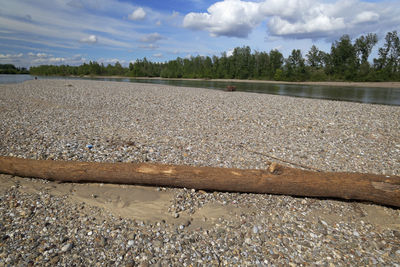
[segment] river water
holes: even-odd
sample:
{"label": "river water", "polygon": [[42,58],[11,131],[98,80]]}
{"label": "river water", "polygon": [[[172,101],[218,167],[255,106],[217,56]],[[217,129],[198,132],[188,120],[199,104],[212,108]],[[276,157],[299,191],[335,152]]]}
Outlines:
{"label": "river water", "polygon": [[[220,90],[224,90],[229,85],[235,85],[237,91],[290,96],[299,97],[322,99],[368,103],[400,106],[400,88],[380,88],[358,87],[345,87],[331,86],[309,85],[281,84],[277,83],[271,84],[267,83],[247,82],[229,82],[201,80],[186,80],[146,79],[124,78],[91,78],[69,77],[38,77],[38,79],[85,79],[107,81],[146,83],[160,84],[187,87],[196,87]],[[28,75],[0,75],[0,83],[16,83],[34,79],[34,76]]]}

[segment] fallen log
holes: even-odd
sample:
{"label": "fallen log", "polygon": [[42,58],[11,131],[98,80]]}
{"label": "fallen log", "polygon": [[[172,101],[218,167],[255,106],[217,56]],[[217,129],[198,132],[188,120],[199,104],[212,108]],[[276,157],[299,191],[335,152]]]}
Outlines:
{"label": "fallen log", "polygon": [[225,89],[225,91],[231,92],[236,91],[236,86],[230,85],[228,85]]}
{"label": "fallen log", "polygon": [[202,167],[182,166],[142,163],[109,163],[39,160],[26,159],[11,157],[0,157],[0,172],[5,174],[67,182],[93,182],[127,184],[190,188],[207,190],[279,194],[298,196],[336,198],[367,201],[390,206],[400,207],[400,177],[369,174],[337,172],[315,172],[286,167],[272,163],[267,170],[252,170],[209,167]]}

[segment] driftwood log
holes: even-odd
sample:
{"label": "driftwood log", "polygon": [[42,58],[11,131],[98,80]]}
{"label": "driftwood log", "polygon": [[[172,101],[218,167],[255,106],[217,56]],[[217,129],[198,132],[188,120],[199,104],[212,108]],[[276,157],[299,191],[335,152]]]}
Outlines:
{"label": "driftwood log", "polygon": [[206,167],[179,166],[142,163],[107,163],[64,161],[36,160],[11,157],[0,157],[0,172],[5,174],[67,182],[93,182],[177,187],[181,187],[208,190],[280,194],[296,196],[319,197],[347,199],[367,201],[390,206],[400,207],[400,177],[357,173],[314,172],[281,166],[274,163],[265,170],[250,170]]}
{"label": "driftwood log", "polygon": [[236,91],[236,86],[230,85],[228,85],[225,89],[225,91],[231,92]]}

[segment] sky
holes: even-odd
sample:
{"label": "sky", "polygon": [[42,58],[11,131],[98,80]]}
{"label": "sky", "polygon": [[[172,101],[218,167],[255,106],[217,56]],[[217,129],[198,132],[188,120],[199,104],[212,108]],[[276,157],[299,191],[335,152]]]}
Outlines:
{"label": "sky", "polygon": [[0,0],[0,64],[10,63],[20,67],[27,67],[45,64],[59,64],[79,65],[85,62],[94,61],[105,64],[113,64],[118,61],[125,66],[145,57],[154,62],[163,62],[180,57],[221,55],[222,52],[231,53],[235,47],[250,46],[253,51],[268,51],[276,48],[287,57],[293,49],[301,49],[304,57],[313,44],[323,51],[329,52],[332,43],[344,34],[348,34],[353,39],[368,33],[376,33],[380,41],[375,50],[375,56],[378,47],[383,45],[383,40],[387,32],[395,30],[400,31],[400,0],[257,0],[253,1],[233,0],[216,1],[206,0]]}

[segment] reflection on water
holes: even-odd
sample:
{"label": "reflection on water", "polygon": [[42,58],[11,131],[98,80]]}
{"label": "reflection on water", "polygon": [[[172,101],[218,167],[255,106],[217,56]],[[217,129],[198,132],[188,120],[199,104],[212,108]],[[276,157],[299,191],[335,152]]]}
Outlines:
{"label": "reflection on water", "polygon": [[[98,78],[52,77],[39,77],[39,79],[85,79],[107,81],[147,83],[159,84],[186,87],[196,87],[212,89],[223,90],[229,85],[235,84],[237,91],[251,92],[280,95],[311,98],[346,101],[392,105],[400,106],[400,88],[379,88],[357,87],[343,87],[331,86],[309,85],[277,84],[242,82],[229,82],[201,80],[176,80],[154,79],[115,78]],[[4,80],[12,83],[19,82],[35,78],[34,76],[26,75],[0,75],[0,83],[5,83]]]}
{"label": "reflection on water", "polygon": [[330,86],[310,85],[278,84],[239,82],[231,82],[209,81],[205,80],[197,81],[171,80],[152,79],[121,79],[121,81],[126,81],[144,83],[151,83],[190,87],[199,87],[204,88],[224,90],[226,86],[234,84],[237,91],[253,92],[271,94],[311,98],[324,99],[346,101],[392,105],[400,105],[400,88],[379,88],[357,87],[344,87]]}

